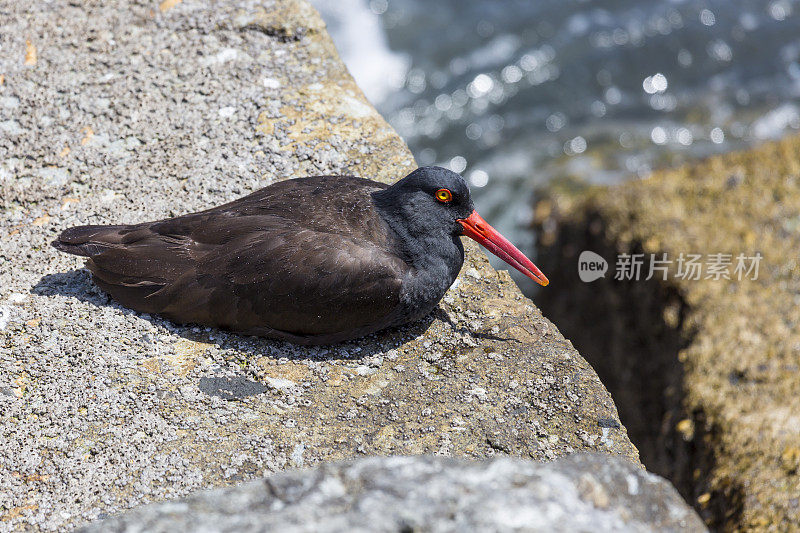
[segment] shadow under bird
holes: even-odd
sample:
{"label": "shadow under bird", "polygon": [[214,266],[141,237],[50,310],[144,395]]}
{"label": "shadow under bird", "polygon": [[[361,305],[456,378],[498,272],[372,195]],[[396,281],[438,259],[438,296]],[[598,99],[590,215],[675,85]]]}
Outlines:
{"label": "shadow under bird", "polygon": [[281,339],[300,344],[328,344],[354,339],[385,328],[418,320],[432,311],[459,274],[465,256],[460,235],[474,239],[510,265],[544,286],[549,282],[537,267],[475,212],[466,181],[457,174],[439,167],[421,167],[392,185],[349,176],[318,176],[281,181],[219,207],[164,220],[128,225],[89,225],[66,229],[52,245],[59,250],[84,257],[97,285],[126,307],[142,312],[160,315],[178,323],[192,323],[223,328],[246,334]]}

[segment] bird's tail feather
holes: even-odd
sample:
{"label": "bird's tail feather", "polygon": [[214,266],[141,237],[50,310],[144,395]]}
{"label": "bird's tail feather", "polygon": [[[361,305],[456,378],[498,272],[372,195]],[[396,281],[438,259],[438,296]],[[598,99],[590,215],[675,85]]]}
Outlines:
{"label": "bird's tail feather", "polygon": [[85,257],[91,257],[101,252],[109,247],[120,243],[122,237],[120,230],[128,226],[119,225],[88,225],[73,227],[65,230],[60,234],[56,240],[51,243],[53,247],[63,252]]}

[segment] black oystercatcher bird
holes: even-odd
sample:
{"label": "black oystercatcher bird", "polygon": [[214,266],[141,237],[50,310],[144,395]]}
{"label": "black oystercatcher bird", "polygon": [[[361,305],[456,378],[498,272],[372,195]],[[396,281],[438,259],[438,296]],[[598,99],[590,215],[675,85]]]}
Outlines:
{"label": "black oystercatcher bird", "polygon": [[195,323],[304,344],[328,344],[357,338],[384,328],[419,320],[433,309],[457,277],[465,257],[460,235],[468,236],[543,286],[549,282],[537,267],[475,212],[466,181],[457,174],[439,167],[419,168],[391,186],[350,176],[318,176],[281,181],[228,204],[166,220],[129,225],[95,225],[67,228],[52,245],[61,251],[85,257],[96,284],[123,305],[141,312],[157,314],[179,323]]}

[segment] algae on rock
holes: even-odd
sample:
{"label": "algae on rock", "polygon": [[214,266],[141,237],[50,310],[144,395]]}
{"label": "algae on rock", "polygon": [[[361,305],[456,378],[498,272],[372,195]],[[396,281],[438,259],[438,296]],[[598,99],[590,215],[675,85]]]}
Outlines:
{"label": "algae on rock", "polygon": [[[671,479],[713,527],[731,529],[786,530],[800,528],[800,267],[800,138],[794,137],[746,151],[714,157],[698,164],[657,172],[651,177],[608,188],[591,187],[581,192],[556,187],[539,207],[539,262],[563,294],[542,293],[541,306],[596,368],[616,399],[621,415],[648,468]],[[704,270],[698,280],[676,275],[680,254],[702,254],[705,263],[719,253],[730,260],[728,280]],[[586,284],[577,279],[578,256],[582,250],[594,250],[611,263],[606,279]],[[644,253],[641,280],[614,280],[617,257],[623,254]],[[660,272],[646,281],[651,257],[673,259],[665,282]],[[760,267],[741,277],[735,270],[739,253]]]}

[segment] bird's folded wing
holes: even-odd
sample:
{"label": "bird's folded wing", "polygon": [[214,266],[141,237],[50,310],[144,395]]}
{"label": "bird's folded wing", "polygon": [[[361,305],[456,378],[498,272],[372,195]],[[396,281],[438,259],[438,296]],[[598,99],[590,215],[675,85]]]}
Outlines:
{"label": "bird's folded wing", "polygon": [[218,288],[220,294],[230,295],[233,299],[224,305],[235,319],[228,327],[245,330],[255,326],[253,320],[268,324],[271,328],[297,334],[318,334],[349,330],[380,322],[383,317],[389,318],[398,306],[401,286],[406,266],[403,262],[372,243],[358,243],[338,234],[290,228],[253,234],[211,251],[200,260],[195,278],[200,286]]}
{"label": "bird's folded wing", "polygon": [[397,307],[406,264],[374,243],[359,243],[337,233],[310,230],[289,221],[266,217],[204,217],[195,214],[190,221],[187,217],[113,230],[113,235],[94,234],[92,244],[97,247],[88,264],[101,287],[125,305],[141,311],[162,314],[178,322],[210,324],[246,332],[265,325],[272,329],[302,335],[315,335],[348,330],[389,320]]}

